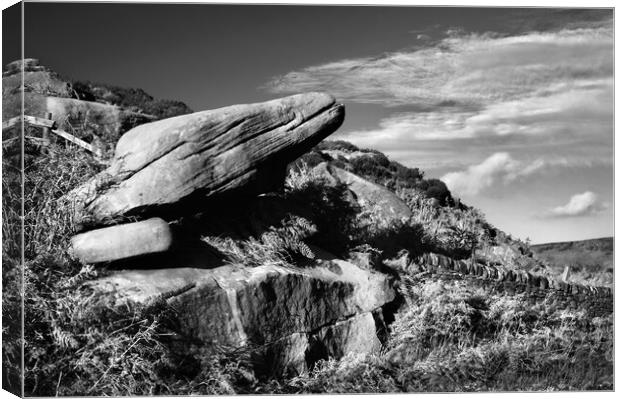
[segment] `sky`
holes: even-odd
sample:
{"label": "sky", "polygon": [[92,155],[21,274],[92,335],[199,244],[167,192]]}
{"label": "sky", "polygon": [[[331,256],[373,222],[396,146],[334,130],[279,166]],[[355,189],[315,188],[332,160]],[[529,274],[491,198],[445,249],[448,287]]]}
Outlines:
{"label": "sky", "polygon": [[[25,54],[68,77],[143,89],[155,97],[182,100],[196,111],[240,103],[256,102],[306,91],[328,91],[346,105],[345,123],[331,138],[348,140],[361,147],[378,149],[393,159],[411,167],[419,167],[429,177],[441,178],[456,196],[485,213],[490,223],[517,237],[537,243],[613,236],[613,13],[611,9],[405,7],[299,6],[97,4],[27,3],[25,4]],[[3,63],[19,57],[19,48],[3,41]]]}

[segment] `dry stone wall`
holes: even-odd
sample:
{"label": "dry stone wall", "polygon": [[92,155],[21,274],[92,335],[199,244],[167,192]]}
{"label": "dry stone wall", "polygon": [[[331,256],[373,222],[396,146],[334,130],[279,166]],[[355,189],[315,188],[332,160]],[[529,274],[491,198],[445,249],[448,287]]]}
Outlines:
{"label": "dry stone wall", "polygon": [[496,292],[504,292],[512,295],[517,294],[523,294],[532,302],[546,300],[558,307],[573,309],[583,309],[593,316],[605,316],[613,313],[613,289],[606,287],[599,287],[570,283],[520,270],[513,270],[461,260],[455,260],[449,257],[428,252],[409,263],[405,268],[406,272],[424,271],[432,273],[443,279],[463,279],[477,286],[481,286]]}

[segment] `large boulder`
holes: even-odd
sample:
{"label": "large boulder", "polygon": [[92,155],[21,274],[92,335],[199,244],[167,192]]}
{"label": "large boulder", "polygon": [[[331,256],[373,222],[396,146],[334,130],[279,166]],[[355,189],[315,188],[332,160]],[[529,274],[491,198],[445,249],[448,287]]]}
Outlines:
{"label": "large boulder", "polygon": [[117,145],[110,167],[66,196],[74,212],[74,222],[80,227],[114,224],[129,217],[143,218],[152,215],[187,213],[190,208],[205,208],[207,198],[217,196],[254,195],[270,191],[282,185],[286,165],[307,151],[339,127],[344,117],[344,106],[336,103],[332,96],[322,93],[307,93],[256,104],[238,105],[171,118],[138,126],[122,136]]}
{"label": "large boulder", "polygon": [[177,310],[179,331],[184,335],[197,339],[207,347],[211,344],[238,347],[248,345],[262,348],[262,355],[267,357],[274,372],[284,373],[288,370],[302,372],[319,358],[339,357],[349,352],[375,352],[379,350],[381,331],[377,331],[377,326],[384,328],[382,307],[396,298],[391,280],[385,275],[364,270],[351,263],[336,259],[327,260],[324,252],[316,251],[324,258],[305,268],[268,265],[252,268],[235,265],[227,265],[212,269],[184,268],[149,270],[124,270],[89,284],[103,295],[112,295],[112,302],[119,306],[128,302],[141,303],[164,299]]}

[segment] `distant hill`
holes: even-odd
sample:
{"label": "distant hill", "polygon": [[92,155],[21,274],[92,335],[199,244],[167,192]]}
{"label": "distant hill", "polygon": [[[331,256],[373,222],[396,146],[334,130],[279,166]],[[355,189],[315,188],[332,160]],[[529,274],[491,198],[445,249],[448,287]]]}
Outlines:
{"label": "distant hill", "polygon": [[613,237],[606,237],[604,238],[575,241],[540,244],[531,246],[532,251],[536,257],[546,262],[553,268],[561,272],[567,265],[571,266],[571,273],[580,275],[585,278],[591,278],[596,276],[598,280],[605,281],[613,279]]}
{"label": "distant hill", "polygon": [[611,256],[613,255],[613,237],[604,237],[606,238],[591,239],[579,241],[575,241],[559,242],[531,245],[532,250],[537,253],[541,253],[551,251],[562,251],[562,252],[574,250],[581,251],[601,251],[606,253]]}

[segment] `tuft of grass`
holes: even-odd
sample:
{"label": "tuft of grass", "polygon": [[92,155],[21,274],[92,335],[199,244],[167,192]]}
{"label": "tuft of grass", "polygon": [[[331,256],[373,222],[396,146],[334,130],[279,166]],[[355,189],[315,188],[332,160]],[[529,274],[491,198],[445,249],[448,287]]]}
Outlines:
{"label": "tuft of grass", "polygon": [[395,377],[392,367],[383,357],[374,355],[349,353],[339,360],[331,359],[319,361],[313,370],[307,374],[282,381],[273,380],[262,384],[257,388],[257,393],[300,394],[308,394],[325,393],[329,394],[344,393],[394,393],[403,391]]}
{"label": "tuft of grass", "polygon": [[242,264],[249,267],[253,267],[270,264],[284,266],[293,264],[306,259],[314,259],[315,255],[304,241],[306,239],[317,231],[316,226],[304,218],[288,214],[278,227],[271,226],[268,231],[264,233],[258,238],[250,237],[244,240],[240,240],[226,237],[205,236],[201,239],[224,254],[230,263]]}

